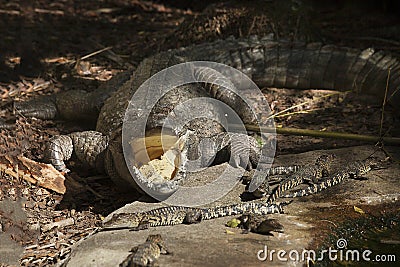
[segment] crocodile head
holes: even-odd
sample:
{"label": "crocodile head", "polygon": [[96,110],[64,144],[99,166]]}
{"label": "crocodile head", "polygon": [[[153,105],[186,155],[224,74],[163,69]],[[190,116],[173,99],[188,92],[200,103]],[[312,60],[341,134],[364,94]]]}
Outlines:
{"label": "crocodile head", "polygon": [[110,165],[107,169],[116,175],[110,174],[115,183],[121,187],[128,189],[133,187],[140,192],[145,192],[150,195],[158,197],[167,197],[177,190],[179,182],[182,181],[186,174],[185,167],[187,160],[187,144],[190,132],[179,137],[170,133],[164,133],[162,134],[158,131],[150,131],[145,137],[137,139],[130,140],[126,146],[127,152],[129,158],[125,158],[122,143],[122,134],[116,134],[111,140],[109,144],[106,163]]}

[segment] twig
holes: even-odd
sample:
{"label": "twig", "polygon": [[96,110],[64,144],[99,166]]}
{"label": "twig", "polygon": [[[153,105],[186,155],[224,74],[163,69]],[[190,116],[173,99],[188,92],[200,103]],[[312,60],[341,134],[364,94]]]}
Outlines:
{"label": "twig", "polygon": [[322,96],[312,100],[306,101],[296,105],[290,107],[286,109],[276,113],[268,117],[267,119],[274,118],[288,111],[296,108],[313,102],[319,100],[333,95],[340,94],[344,93],[344,94],[349,92],[350,91],[346,91],[342,92],[336,92]]}
{"label": "twig", "polygon": [[0,14],[16,15],[20,15],[21,13],[20,11],[16,10],[8,10],[0,9]]}
{"label": "twig", "polygon": [[247,36],[250,36],[252,31],[255,26],[256,20],[257,17],[254,17],[251,25],[249,28]]}
{"label": "twig", "polygon": [[276,118],[280,118],[289,116],[299,114],[308,114],[314,111],[322,110],[326,108],[317,108],[315,109],[311,109],[298,111],[287,113],[281,115],[277,115],[275,116]]}
{"label": "twig", "polygon": [[85,189],[86,189],[92,193],[93,194],[100,199],[105,199],[105,197],[101,195],[101,194],[97,192],[88,185],[85,185]]}
{"label": "twig", "polygon": [[380,243],[385,244],[396,245],[400,245],[400,240],[388,239],[384,239],[380,240]]}
{"label": "twig", "polygon": [[390,76],[391,67],[390,69],[389,67],[388,72],[386,84],[385,93],[382,105],[382,109],[381,116],[380,125],[379,136],[382,136],[382,132],[384,116],[384,112],[386,104],[388,88]]}
{"label": "twig", "polygon": [[51,10],[36,8],[33,10],[37,13],[49,14],[58,15],[64,15],[64,11],[60,10]]}
{"label": "twig", "polygon": [[328,222],[332,224],[336,227],[338,226],[333,222],[329,220],[324,219],[319,221],[324,222]]}
{"label": "twig", "polygon": [[[388,144],[396,145],[400,145],[400,138],[392,137],[384,137],[365,135],[347,133],[324,131],[320,131],[316,130],[293,128],[289,128],[281,127],[283,128],[265,127],[261,127],[253,125],[245,125],[247,130],[259,133],[261,129],[261,131],[267,133],[272,133],[293,135],[308,136],[325,138],[342,139],[362,141],[369,142],[375,142],[382,141]],[[230,127],[235,128],[241,127],[238,125],[230,125]]]}
{"label": "twig", "polygon": [[344,39],[360,40],[373,41],[377,41],[391,44],[395,45],[400,46],[400,42],[388,39],[381,38],[377,37],[371,37],[365,36],[367,37],[360,36],[358,37],[341,37]]}
{"label": "twig", "polygon": [[80,60],[84,60],[88,58],[103,52],[109,50],[113,48],[112,46],[109,46],[94,52],[80,58]]}
{"label": "twig", "polygon": [[397,88],[397,89],[393,91],[391,95],[389,97],[387,101],[391,101],[390,100],[400,89],[400,87]]}
{"label": "twig", "polygon": [[[132,67],[132,64],[129,63],[122,59],[121,56],[120,56],[112,51],[113,50],[108,50],[108,55],[106,54],[105,56],[109,59],[117,63],[122,66],[127,67]],[[95,45],[98,47],[103,47],[102,45],[97,42],[93,40],[88,40],[90,41]]]}
{"label": "twig", "polygon": [[400,42],[388,39],[378,37],[370,36],[346,36],[334,34],[330,34],[330,37],[332,37],[337,39],[354,40],[374,41],[386,43],[398,46],[400,46]]}

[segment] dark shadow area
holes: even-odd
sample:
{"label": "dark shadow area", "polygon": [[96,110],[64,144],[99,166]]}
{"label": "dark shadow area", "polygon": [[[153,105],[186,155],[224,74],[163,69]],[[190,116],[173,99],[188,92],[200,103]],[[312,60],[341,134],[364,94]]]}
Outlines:
{"label": "dark shadow area", "polygon": [[[351,219],[346,219],[338,224],[337,227],[331,227],[330,233],[318,248],[318,252],[329,247],[336,249],[338,240],[344,240],[347,247],[343,248],[344,256],[332,261],[326,258],[322,261],[317,262],[315,266],[394,266],[400,256],[399,252],[400,245],[399,241],[400,235],[400,220],[398,210],[398,204],[392,205],[385,204],[374,206],[369,206],[366,211],[366,215],[353,215]],[[359,260],[352,260],[350,253],[347,261],[345,252],[350,250],[359,251]],[[365,250],[371,251],[370,256],[361,253]],[[382,258],[374,258],[378,255],[382,255]],[[382,262],[376,262],[381,259]]]}
{"label": "dark shadow area", "polygon": [[[41,61],[55,57],[79,57],[108,46],[112,46],[115,53],[127,56],[128,60],[133,49],[132,38],[143,45],[149,41],[141,37],[141,32],[159,32],[158,37],[170,31],[173,25],[168,25],[167,21],[172,14],[178,21],[183,15],[177,10],[157,10],[160,6],[147,2],[134,1],[130,3],[123,1],[111,1],[103,3],[96,1],[75,2],[71,1],[57,2],[51,4],[44,1],[27,1],[15,2],[1,1],[0,6],[0,24],[2,39],[0,46],[1,54],[1,72],[7,74],[2,76],[3,81],[14,80],[20,75],[30,77],[45,76],[44,70]],[[14,62],[12,67],[5,67],[4,61],[9,57],[20,57],[19,62]],[[155,15],[159,18],[154,20]]]}
{"label": "dark shadow area", "polygon": [[72,173],[67,177],[66,184],[67,190],[63,197],[62,201],[60,203],[56,208],[57,210],[72,209],[79,211],[90,210],[97,214],[105,216],[115,210],[120,208],[126,204],[131,203],[139,199],[140,196],[134,190],[130,191],[123,191],[117,188],[113,182],[108,177],[99,175],[97,176],[85,176],[79,173],[79,177],[76,173]]}

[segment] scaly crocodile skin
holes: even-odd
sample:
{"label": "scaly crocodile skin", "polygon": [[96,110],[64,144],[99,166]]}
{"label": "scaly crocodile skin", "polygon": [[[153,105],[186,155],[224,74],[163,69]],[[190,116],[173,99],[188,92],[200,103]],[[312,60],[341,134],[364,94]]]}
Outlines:
{"label": "scaly crocodile skin", "polygon": [[320,182],[316,184],[311,185],[307,188],[290,193],[286,194],[281,197],[287,198],[291,198],[305,196],[317,193],[338,184],[347,179],[360,177],[370,171],[376,163],[376,159],[370,158],[365,159],[367,160],[360,160],[349,163],[340,170],[334,174],[326,178]]}
{"label": "scaly crocodile skin", "polygon": [[319,156],[315,163],[316,164],[312,164],[306,165],[283,181],[279,185],[272,193],[269,197],[267,202],[272,203],[278,198],[286,191],[299,185],[304,182],[309,181],[316,183],[318,179],[322,178],[323,175],[328,173],[331,165],[335,157],[334,155],[330,154],[325,154],[320,156]]}
{"label": "scaly crocodile skin", "polygon": [[245,213],[267,215],[265,214],[279,213],[283,213],[283,209],[284,203],[280,204],[268,204],[261,202],[246,202],[238,204],[234,204],[225,206],[220,206],[209,208],[195,208],[179,206],[172,206],[155,209],[149,211],[136,213],[122,213],[116,214],[108,221],[103,224],[103,229],[128,228],[136,229],[138,230],[149,227],[173,225],[185,223],[197,223],[203,220],[208,220],[220,217],[243,214]]}
{"label": "scaly crocodile skin", "polygon": [[[255,197],[260,198],[270,193],[270,188],[269,184],[271,181],[270,177],[272,176],[289,175],[300,170],[303,166],[299,165],[294,165],[290,166],[280,166],[272,167],[267,171],[260,173],[260,177],[262,175],[263,180],[261,184],[256,190],[253,191],[247,190],[252,193]],[[247,183],[251,184],[251,182],[254,178],[254,176],[251,176],[243,181]],[[250,185],[249,186],[250,189]]]}
{"label": "scaly crocodile skin", "polygon": [[[94,149],[86,151],[83,158],[88,162],[96,162],[105,161],[106,173],[118,183],[140,189],[132,178],[122,154],[121,129],[124,116],[130,100],[139,87],[154,74],[175,64],[192,61],[213,61],[234,67],[247,75],[260,87],[277,87],[306,89],[313,88],[343,90],[351,89],[366,94],[382,95],[384,90],[377,91],[377,88],[383,88],[388,84],[389,103],[395,105],[400,101],[400,94],[396,91],[400,84],[400,62],[395,58],[370,48],[362,51],[356,49],[313,43],[292,42],[283,40],[253,37],[246,39],[226,39],[163,52],[145,59],[131,76],[126,74],[110,81],[111,86],[89,93],[72,90],[46,100],[46,106],[36,113],[38,100],[24,104],[16,103],[15,108],[23,114],[47,118],[59,116],[79,120],[91,114],[98,114],[96,131],[107,137],[107,142],[88,144]],[[243,121],[247,123],[255,118],[244,107],[235,94],[229,91],[223,86],[202,86],[198,84],[192,84],[173,91],[154,107],[154,112],[150,117],[147,125],[149,129],[162,125],[168,115],[180,101],[201,97],[215,97],[235,109],[237,113],[244,116]],[[154,96],[159,94],[160,88],[154,88],[135,98],[139,110],[132,110],[130,120],[133,124],[140,119],[141,110],[146,109]],[[225,132],[221,127],[207,123],[199,123],[193,128],[198,134],[198,140]],[[57,166],[63,166],[63,161],[68,160],[69,155],[62,152],[72,150],[70,140],[66,143],[58,142],[58,145],[67,147],[58,150],[59,154],[52,154]],[[229,78],[215,72],[215,71],[203,69],[193,69],[193,76],[205,76],[223,80],[225,85],[230,83]],[[249,191],[254,191],[263,181],[265,177],[258,176],[250,184]],[[211,105],[203,109],[217,116],[223,114],[218,107]],[[387,84],[388,69],[392,70]],[[177,131],[179,136],[185,133]],[[95,138],[86,138],[95,142]],[[239,102],[239,108],[235,108]]]}
{"label": "scaly crocodile skin", "polygon": [[153,266],[157,258],[162,254],[170,254],[166,249],[164,241],[161,235],[156,234],[154,235],[149,235],[145,243],[139,245],[131,249],[131,253],[123,262],[118,265],[121,267],[136,267]]}

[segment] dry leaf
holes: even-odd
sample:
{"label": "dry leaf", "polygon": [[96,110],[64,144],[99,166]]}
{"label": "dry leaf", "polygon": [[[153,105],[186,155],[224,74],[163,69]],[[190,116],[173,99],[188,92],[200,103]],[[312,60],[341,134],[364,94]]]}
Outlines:
{"label": "dry leaf", "polygon": [[354,205],[354,210],[359,213],[361,214],[365,214],[365,213],[362,209],[355,206]]}
{"label": "dry leaf", "polygon": [[234,232],[226,229],[226,234],[236,234]]}
{"label": "dry leaf", "polygon": [[238,227],[241,222],[241,221],[235,218],[231,220],[226,223],[226,226],[233,228],[234,228]]}

